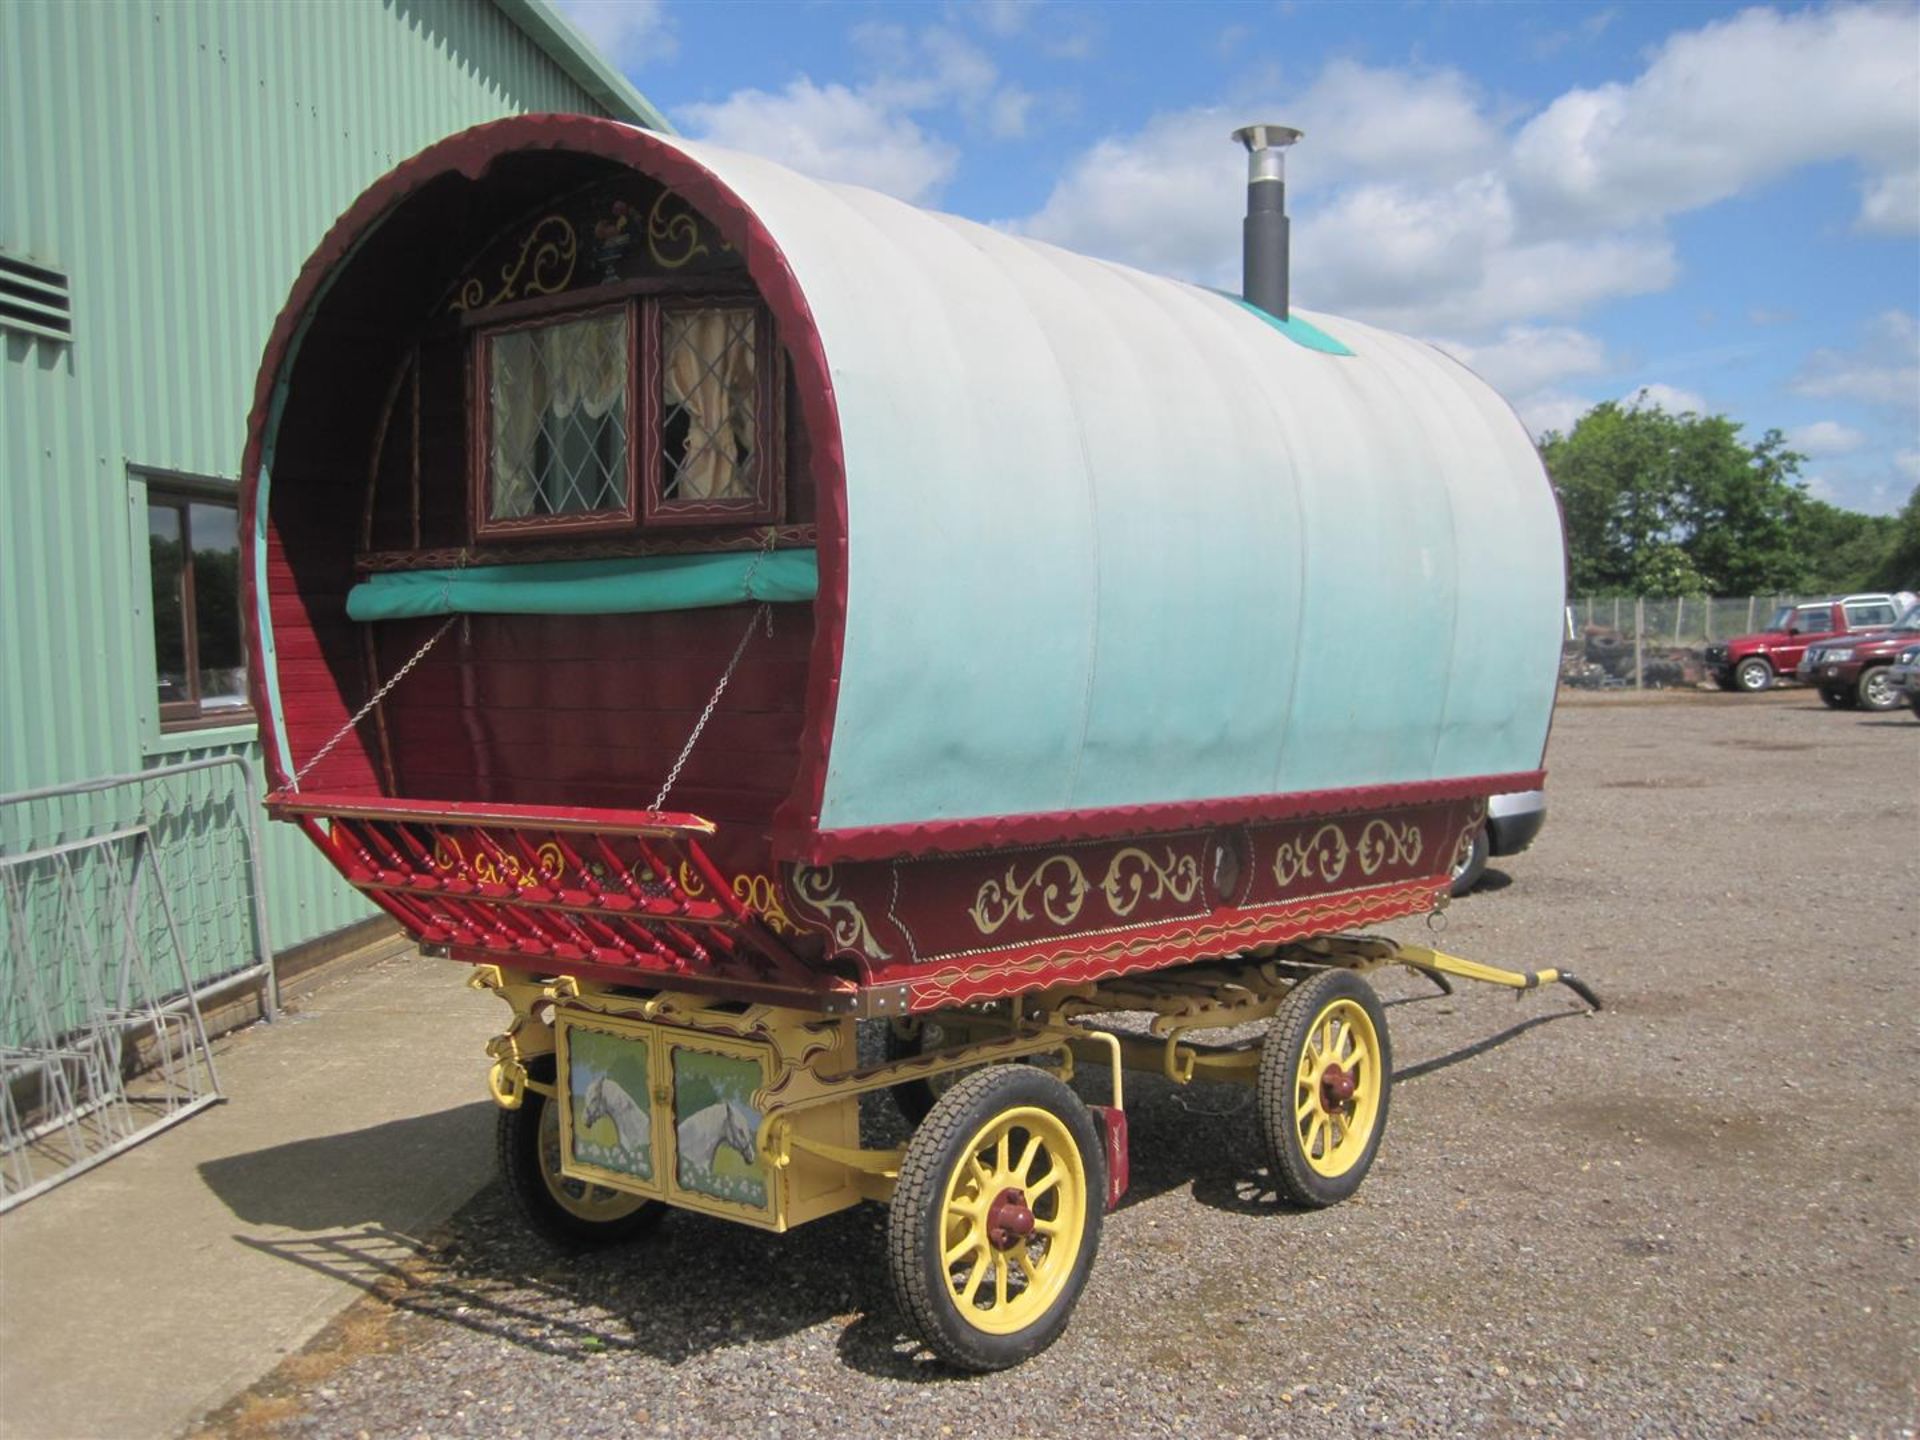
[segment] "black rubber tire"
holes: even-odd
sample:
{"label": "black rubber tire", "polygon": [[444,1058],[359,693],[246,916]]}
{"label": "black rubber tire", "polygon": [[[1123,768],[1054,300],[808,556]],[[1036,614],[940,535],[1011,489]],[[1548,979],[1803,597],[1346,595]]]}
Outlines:
{"label": "black rubber tire", "polygon": [[[496,1130],[496,1150],[500,1180],[517,1213],[536,1234],[566,1249],[596,1248],[628,1241],[657,1227],[668,1208],[657,1200],[640,1200],[634,1210],[614,1218],[594,1220],[575,1214],[560,1204],[549,1188],[540,1132],[552,1103],[541,1093],[528,1088],[518,1109],[498,1111]],[[539,1057],[528,1065],[530,1079],[551,1086],[555,1072],[553,1056]]]}
{"label": "black rubber tire", "polygon": [[1776,678],[1770,662],[1756,656],[1741,661],[1734,670],[1735,689],[1745,693],[1761,693],[1770,688]]}
{"label": "black rubber tire", "polygon": [[1822,686],[1819,692],[1822,702],[1831,709],[1853,709],[1856,703],[1854,694],[1850,691],[1837,690]]}
{"label": "black rubber tire", "polygon": [[1482,878],[1488,863],[1490,848],[1490,840],[1487,827],[1483,822],[1476,830],[1469,844],[1465,858],[1456,866],[1450,886],[1450,895],[1455,898],[1466,895],[1476,887]]}
{"label": "black rubber tire", "polygon": [[1908,692],[1908,698],[1910,706],[1917,720],[1920,720],[1920,690],[1913,690]]}
{"label": "black rubber tire", "polygon": [[[983,1373],[1008,1368],[1045,1351],[1064,1331],[1097,1254],[1105,1206],[1106,1159],[1098,1128],[1085,1104],[1055,1076],[1030,1065],[997,1064],[961,1077],[937,1102],[908,1145],[888,1214],[887,1247],[892,1292],[902,1313],[935,1355],[956,1368]],[[1018,1107],[1042,1108],[1063,1124],[1079,1154],[1086,1187],[1080,1245],[1061,1290],[1042,1314],[1022,1329],[1005,1334],[988,1333],[969,1323],[957,1310],[945,1271],[945,1196],[954,1169],[968,1162],[968,1142],[998,1115]]]}
{"label": "black rubber tire", "polygon": [[[1258,1111],[1272,1178],[1281,1199],[1303,1208],[1324,1208],[1349,1198],[1363,1182],[1377,1154],[1389,1115],[1393,1069],[1391,1047],[1384,1011],[1371,987],[1358,975],[1342,968],[1314,973],[1288,993],[1274,1017],[1263,1043],[1258,1085]],[[1373,1027],[1380,1049],[1380,1098],[1370,1134],[1360,1156],[1345,1173],[1337,1176],[1326,1176],[1311,1168],[1295,1122],[1296,1078],[1304,1049],[1323,1009],[1339,1000],[1353,1000],[1364,1010]]]}
{"label": "black rubber tire", "polygon": [[1885,712],[1897,708],[1902,696],[1887,682],[1887,673],[1890,667],[1886,665],[1873,665],[1865,668],[1857,679],[1854,695],[1859,708],[1874,712]]}

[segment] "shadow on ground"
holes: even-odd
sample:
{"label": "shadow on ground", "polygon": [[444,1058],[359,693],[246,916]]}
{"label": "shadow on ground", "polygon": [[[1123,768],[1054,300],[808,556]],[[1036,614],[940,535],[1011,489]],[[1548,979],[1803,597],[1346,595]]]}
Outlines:
{"label": "shadow on ground", "polygon": [[202,1163],[200,1177],[241,1222],[302,1231],[321,1231],[359,1225],[385,1230],[407,1229],[422,1211],[421,1190],[445,1191],[449,1156],[471,1171],[490,1151],[495,1107],[482,1101],[426,1115],[401,1119],[354,1131],[296,1141]]}

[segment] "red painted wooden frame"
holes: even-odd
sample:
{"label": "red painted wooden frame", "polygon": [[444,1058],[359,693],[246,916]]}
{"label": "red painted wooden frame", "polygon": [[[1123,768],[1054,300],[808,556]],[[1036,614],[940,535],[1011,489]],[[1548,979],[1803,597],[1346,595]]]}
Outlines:
{"label": "red painted wooden frame", "polygon": [[[637,516],[637,453],[643,445],[653,443],[647,432],[647,417],[638,403],[638,374],[643,355],[638,332],[642,321],[633,301],[611,305],[591,303],[590,295],[582,295],[578,307],[478,329],[471,336],[470,374],[471,378],[468,483],[472,535],[479,540],[540,535],[572,535],[632,528]],[[627,430],[624,463],[624,489],[620,504],[610,509],[564,514],[497,517],[492,514],[493,464],[493,412],[491,377],[494,341],[500,336],[618,314],[625,322]]]}
{"label": "red painted wooden frame", "polygon": [[[649,444],[643,463],[641,490],[643,521],[649,527],[708,525],[720,523],[767,524],[783,519],[786,434],[782,404],[785,388],[771,315],[754,297],[711,294],[649,302],[646,307],[644,380]],[[686,500],[665,498],[664,318],[668,312],[718,308],[750,308],[754,311],[755,387],[754,494],[739,500]]]}

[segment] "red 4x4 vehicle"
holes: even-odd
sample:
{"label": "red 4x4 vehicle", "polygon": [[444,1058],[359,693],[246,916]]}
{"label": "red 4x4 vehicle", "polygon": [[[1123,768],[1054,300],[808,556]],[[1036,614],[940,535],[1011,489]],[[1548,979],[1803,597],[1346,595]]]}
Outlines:
{"label": "red 4x4 vehicle", "polygon": [[1823,701],[1832,708],[1863,708],[1875,711],[1891,710],[1902,702],[1902,692],[1893,682],[1890,671],[1898,656],[1920,638],[1920,605],[1914,605],[1893,627],[1870,634],[1843,637],[1810,645],[1797,669],[1797,679],[1817,685]]}
{"label": "red 4x4 vehicle", "polygon": [[1751,692],[1765,691],[1780,677],[1791,678],[1809,644],[1847,634],[1891,626],[1899,616],[1899,605],[1888,594],[1859,594],[1838,599],[1781,606],[1764,631],[1706,647],[1705,664],[1723,689]]}

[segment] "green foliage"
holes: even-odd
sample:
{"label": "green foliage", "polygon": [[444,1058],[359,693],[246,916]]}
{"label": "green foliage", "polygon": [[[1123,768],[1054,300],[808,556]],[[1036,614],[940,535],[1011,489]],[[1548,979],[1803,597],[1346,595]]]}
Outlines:
{"label": "green foliage", "polygon": [[1572,594],[1735,595],[1845,591],[1889,584],[1896,569],[1920,575],[1920,507],[1911,501],[1900,520],[1855,514],[1810,497],[1797,477],[1803,456],[1789,450],[1779,430],[1770,430],[1754,445],[1742,442],[1740,423],[1721,415],[1671,414],[1656,405],[1604,403],[1585,414],[1568,434],[1548,433],[1540,447],[1566,516]]}
{"label": "green foliage", "polygon": [[1876,582],[1881,588],[1920,591],[1920,486],[1916,486],[1899,515],[1888,521],[1890,532],[1887,552],[1875,577]]}

